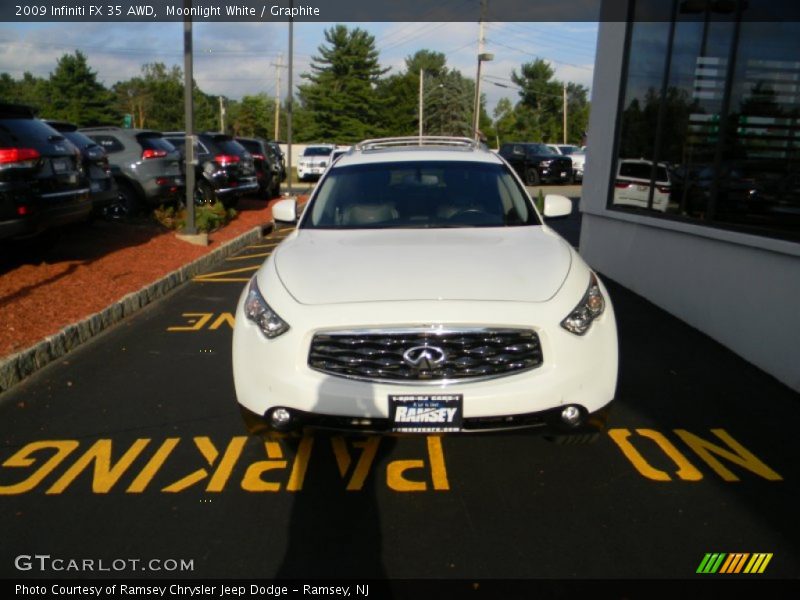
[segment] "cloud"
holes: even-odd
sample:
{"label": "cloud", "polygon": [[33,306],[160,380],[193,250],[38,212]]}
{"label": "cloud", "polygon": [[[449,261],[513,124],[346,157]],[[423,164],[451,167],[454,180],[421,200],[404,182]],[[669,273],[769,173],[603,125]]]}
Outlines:
{"label": "cloud", "polygon": [[[0,70],[20,78],[25,70],[46,78],[54,68],[59,57],[79,49],[88,56],[90,67],[98,73],[98,79],[107,86],[140,74],[143,63],[158,62],[183,67],[183,23],[138,23],[4,24],[0,27]],[[199,22],[194,24],[194,78],[205,92],[237,99],[247,94],[275,93],[277,63],[281,54],[284,66],[288,60],[288,24],[281,22]],[[494,60],[483,64],[483,74],[508,80],[512,71],[538,56],[551,61],[557,78],[591,86],[597,26],[591,23],[515,23],[486,23],[486,51],[494,54]],[[405,58],[422,48],[445,53],[448,66],[460,70],[465,77],[475,78],[479,25],[474,22],[415,22],[411,23],[347,23],[350,28],[360,27],[374,35],[381,63],[395,73],[405,70]],[[334,23],[294,23],[294,84],[302,84],[301,73],[309,71],[312,57],[324,42],[323,31]],[[482,90],[487,99],[490,112],[501,97],[518,98],[516,91],[483,82]],[[280,70],[282,95],[287,89],[287,68]]]}

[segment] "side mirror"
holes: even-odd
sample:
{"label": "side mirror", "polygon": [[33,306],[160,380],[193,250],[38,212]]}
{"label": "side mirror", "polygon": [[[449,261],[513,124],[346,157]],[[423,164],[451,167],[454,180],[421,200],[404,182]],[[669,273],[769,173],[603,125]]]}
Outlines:
{"label": "side mirror", "polygon": [[296,204],[296,199],[285,199],[279,201],[272,206],[272,214],[275,221],[290,223],[294,223],[297,219]]}
{"label": "side mirror", "polygon": [[552,218],[565,217],[571,214],[572,210],[572,201],[563,195],[549,194],[544,197],[544,205],[543,216],[547,218]]}

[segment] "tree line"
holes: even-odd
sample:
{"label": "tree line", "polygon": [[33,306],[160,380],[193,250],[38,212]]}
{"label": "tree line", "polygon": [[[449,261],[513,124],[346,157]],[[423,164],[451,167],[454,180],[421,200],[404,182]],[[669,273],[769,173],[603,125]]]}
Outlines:
{"label": "tree line", "polygon": [[[475,82],[447,64],[445,54],[423,49],[406,58],[403,70],[393,74],[380,65],[374,37],[363,29],[337,25],[324,32],[325,40],[314,55],[308,72],[303,73],[292,108],[293,138],[296,142],[329,141],[348,144],[370,137],[416,135],[419,130],[419,88],[423,76],[423,132],[428,135],[471,135]],[[142,65],[140,75],[107,87],[99,82],[84,53],[77,51],[62,56],[47,79],[26,72],[19,80],[0,72],[0,97],[4,101],[33,105],[42,117],[70,121],[80,126],[123,125],[126,119],[132,127],[167,131],[184,129],[183,69],[157,62]],[[566,86],[568,107],[568,143],[580,143],[588,123],[588,90],[582,85],[557,81],[551,66],[540,58],[514,69],[510,76],[518,95],[516,102],[504,97],[489,116],[482,94],[479,128],[491,144],[507,141],[535,141],[558,142],[562,141],[563,90]],[[226,132],[241,136],[275,137],[275,99],[262,92],[237,99],[223,97]],[[193,81],[195,130],[221,130],[220,97],[203,92]],[[287,102],[281,105],[279,139],[286,139]]]}

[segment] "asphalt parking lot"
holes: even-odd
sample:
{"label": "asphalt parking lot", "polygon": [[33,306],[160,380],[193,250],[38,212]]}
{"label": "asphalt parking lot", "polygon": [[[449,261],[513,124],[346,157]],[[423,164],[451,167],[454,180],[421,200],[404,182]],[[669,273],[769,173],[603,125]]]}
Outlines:
{"label": "asphalt parking lot", "polygon": [[[0,521],[4,534],[0,554],[0,577],[258,578],[293,577],[516,579],[540,578],[795,579],[800,575],[800,550],[796,512],[800,455],[791,424],[800,418],[798,395],[708,338],[612,281],[607,281],[620,332],[620,374],[617,397],[607,432],[592,446],[559,446],[531,434],[402,438],[315,436],[292,442],[247,437],[236,405],[231,374],[230,349],[234,305],[247,280],[289,230],[281,230],[239,253],[0,396]],[[138,560],[110,573],[59,571],[52,566],[20,571],[18,557],[36,553],[64,559]],[[553,224],[574,244],[579,226],[577,215]],[[154,561],[190,562],[192,570],[163,570]]]}

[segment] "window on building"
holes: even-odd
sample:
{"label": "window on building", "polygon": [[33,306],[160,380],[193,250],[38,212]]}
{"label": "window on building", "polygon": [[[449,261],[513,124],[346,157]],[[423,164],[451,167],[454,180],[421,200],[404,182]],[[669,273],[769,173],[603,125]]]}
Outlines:
{"label": "window on building", "polygon": [[634,18],[629,34],[627,71],[620,116],[617,166],[609,206],[616,208],[789,239],[800,239],[800,22],[761,21],[757,14],[766,0],[719,2],[635,0]]}

